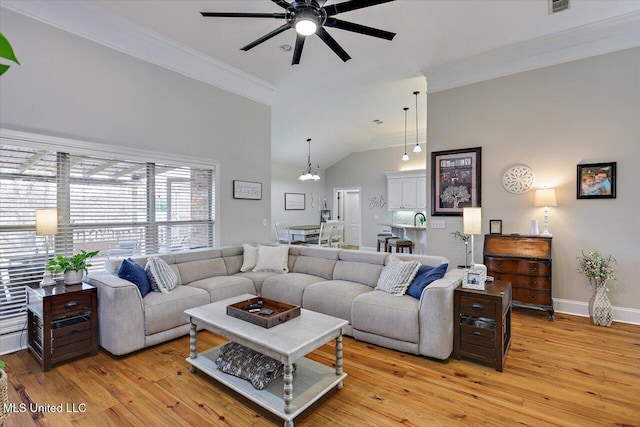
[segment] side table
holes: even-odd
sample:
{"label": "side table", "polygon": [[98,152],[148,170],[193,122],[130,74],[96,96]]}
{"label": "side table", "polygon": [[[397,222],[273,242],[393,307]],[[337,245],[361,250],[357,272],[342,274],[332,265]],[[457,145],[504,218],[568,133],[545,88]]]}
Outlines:
{"label": "side table", "polygon": [[454,357],[459,360],[463,357],[490,364],[498,371],[503,371],[504,362],[511,342],[511,318],[512,296],[510,282],[497,281],[486,283],[486,290],[465,289],[459,286],[454,293]]}
{"label": "side table", "polygon": [[54,286],[42,288],[36,287],[27,287],[28,329],[28,348],[40,363],[43,371],[49,371],[53,364],[69,359],[88,354],[94,355],[98,354],[98,325],[97,292],[96,288],[88,284],[68,285],[59,282]]}

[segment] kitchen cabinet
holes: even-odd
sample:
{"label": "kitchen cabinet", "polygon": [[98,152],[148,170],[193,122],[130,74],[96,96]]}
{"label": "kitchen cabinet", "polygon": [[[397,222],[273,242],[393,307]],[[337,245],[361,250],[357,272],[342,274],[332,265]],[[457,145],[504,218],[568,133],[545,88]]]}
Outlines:
{"label": "kitchen cabinet", "polygon": [[387,172],[388,193],[387,195],[389,211],[402,210],[421,210],[426,209],[426,172],[422,170],[413,171]]}

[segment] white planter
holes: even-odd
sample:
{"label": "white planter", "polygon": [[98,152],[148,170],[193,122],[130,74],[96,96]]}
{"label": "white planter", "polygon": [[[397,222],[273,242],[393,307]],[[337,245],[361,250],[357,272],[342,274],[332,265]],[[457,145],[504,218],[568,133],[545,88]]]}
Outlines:
{"label": "white planter", "polygon": [[77,270],[73,271],[69,271],[65,273],[64,274],[64,283],[67,284],[80,284],[82,281],[84,274],[84,270]]}

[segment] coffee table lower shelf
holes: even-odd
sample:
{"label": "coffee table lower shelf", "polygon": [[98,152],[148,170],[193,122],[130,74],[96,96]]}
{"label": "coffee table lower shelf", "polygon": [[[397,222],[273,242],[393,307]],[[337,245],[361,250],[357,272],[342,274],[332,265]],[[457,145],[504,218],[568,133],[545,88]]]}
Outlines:
{"label": "coffee table lower shelf", "polygon": [[230,375],[218,370],[215,362],[222,344],[197,355],[197,358],[187,358],[186,361],[206,374],[267,410],[285,420],[287,425],[291,425],[294,418],[335,387],[342,388],[342,381],[347,377],[347,373],[336,374],[336,369],[319,363],[304,357],[299,359],[295,362],[296,370],[293,374],[293,410],[289,413],[285,413],[284,390],[284,381],[282,377],[273,381],[263,390],[255,389],[249,381]]}

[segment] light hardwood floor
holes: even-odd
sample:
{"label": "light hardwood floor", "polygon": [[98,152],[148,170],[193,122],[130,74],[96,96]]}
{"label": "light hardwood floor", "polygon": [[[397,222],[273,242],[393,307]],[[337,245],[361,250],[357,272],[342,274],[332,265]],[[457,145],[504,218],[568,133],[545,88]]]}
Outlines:
{"label": "light hardwood floor", "polygon": [[[517,309],[512,317],[513,339],[503,372],[467,361],[450,360],[443,362],[401,353],[345,338],[344,343],[344,369],[348,374],[342,390],[334,390],[296,419],[298,426],[448,426],[465,425],[514,426],[567,426],[640,425],[640,326],[616,323],[610,328],[592,326],[587,318],[557,314],[555,322],[549,322],[545,313]],[[10,402],[58,405],[84,412],[12,413],[5,426],[162,426],[264,426],[283,425],[281,420],[202,374],[191,374],[185,359],[188,355],[188,336],[121,358],[115,358],[105,353],[59,365],[43,374],[31,354],[25,351],[3,356],[8,366]],[[311,358],[330,365],[334,359],[334,344],[327,344],[312,354]],[[222,338],[207,332],[199,334],[199,350],[225,342]]]}

